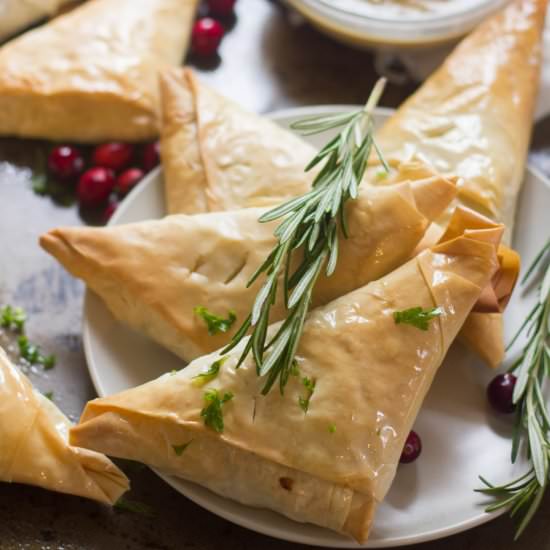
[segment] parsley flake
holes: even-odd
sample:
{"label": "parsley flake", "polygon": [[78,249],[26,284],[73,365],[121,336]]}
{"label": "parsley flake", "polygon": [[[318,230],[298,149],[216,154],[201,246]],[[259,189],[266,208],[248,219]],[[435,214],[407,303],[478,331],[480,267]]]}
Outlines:
{"label": "parsley flake", "polygon": [[222,433],[224,430],[224,424],[222,406],[234,397],[231,392],[225,392],[222,398],[216,389],[210,389],[205,392],[204,399],[206,406],[201,411],[201,416],[204,420],[204,424],[218,433]]}
{"label": "parsley flake", "polygon": [[429,327],[429,321],[441,315],[443,311],[441,307],[437,307],[425,310],[421,307],[415,307],[401,311],[394,311],[393,316],[396,324],[409,324],[423,331],[427,331]]}
{"label": "parsley flake", "polygon": [[54,392],[52,391],[48,391],[43,394],[48,400],[53,401]]}
{"label": "parsley flake", "polygon": [[192,380],[192,384],[196,387],[201,387],[216,378],[222,365],[224,364],[228,357],[225,356],[212,363],[208,370],[193,377]]}
{"label": "parsley flake", "polygon": [[130,500],[122,497],[114,504],[114,508],[118,510],[123,511],[134,513],[148,517],[154,517],[155,513],[152,507],[146,504],[136,501]]}
{"label": "parsley flake", "polygon": [[192,442],[193,441],[192,439],[186,443],[179,445],[172,445],[172,447],[175,453],[178,457],[182,456],[184,452],[187,448]]}
{"label": "parsley flake", "polygon": [[331,434],[335,433],[336,431],[336,426],[333,422],[332,424],[330,424],[328,429]]}
{"label": "parsley flake", "polygon": [[0,310],[0,325],[4,328],[22,333],[24,332],[25,323],[27,318],[25,312],[22,308],[18,307],[12,307],[11,305],[7,305]]}
{"label": "parsley flake", "polygon": [[302,410],[307,413],[309,408],[310,400],[314,392],[316,384],[316,381],[307,377],[302,377],[302,383],[306,389],[307,393],[306,397],[299,396],[299,405]]}
{"label": "parsley flake", "polygon": [[230,310],[228,313],[228,318],[225,319],[214,314],[209,311],[203,306],[198,306],[193,309],[195,314],[203,319],[207,327],[209,335],[215,335],[221,333],[227,333],[235,322],[237,318],[234,310]]}
{"label": "parsley flake", "polygon": [[41,352],[39,347],[31,343],[26,336],[22,335],[18,338],[18,343],[20,356],[32,365],[42,365],[45,370],[50,370],[56,365],[56,359],[54,355],[44,356]]}

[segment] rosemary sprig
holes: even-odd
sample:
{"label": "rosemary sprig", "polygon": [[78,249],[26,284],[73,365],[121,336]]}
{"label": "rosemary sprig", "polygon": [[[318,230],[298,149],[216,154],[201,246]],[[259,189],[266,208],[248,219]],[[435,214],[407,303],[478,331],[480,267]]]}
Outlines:
{"label": "rosemary sprig", "polygon": [[[241,364],[251,352],[259,375],[267,378],[262,393],[267,394],[277,380],[282,394],[290,375],[316,281],[323,271],[329,276],[333,274],[338,260],[339,228],[346,239],[348,235],[345,211],[346,202],[358,198],[358,189],[365,172],[370,153],[374,149],[384,168],[389,170],[374,139],[373,111],[383,92],[385,80],[381,79],[376,84],[364,108],[358,112],[310,117],[296,123],[292,127],[307,136],[338,128],[340,132],[324,146],[306,168],[306,172],[321,164],[321,168],[315,178],[310,191],[271,210],[260,218],[261,223],[283,219],[275,231],[278,243],[249,281],[249,287],[263,274],[266,279],[256,297],[252,311],[223,352],[227,353],[241,342],[252,329],[237,366]],[[268,342],[267,335],[271,309],[277,298],[277,289],[282,284],[287,316],[276,333]]]}
{"label": "rosemary sprig", "polygon": [[522,443],[526,446],[531,466],[528,472],[511,482],[500,486],[495,486],[480,476],[485,487],[478,491],[493,497],[497,500],[487,508],[487,512],[505,508],[509,509],[511,517],[520,517],[515,539],[519,538],[535,514],[547,489],[550,476],[550,416],[545,392],[550,374],[550,239],[546,244],[536,258],[521,283],[526,283],[536,271],[542,272],[542,281],[538,288],[538,300],[508,347],[513,344],[521,333],[525,333],[528,339],[519,358],[509,369],[517,376],[513,399],[516,409],[512,447],[512,463],[516,462]]}

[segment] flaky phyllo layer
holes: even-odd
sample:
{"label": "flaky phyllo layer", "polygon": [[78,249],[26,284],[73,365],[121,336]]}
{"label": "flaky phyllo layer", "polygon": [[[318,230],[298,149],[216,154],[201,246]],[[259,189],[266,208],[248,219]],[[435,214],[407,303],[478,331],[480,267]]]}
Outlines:
{"label": "flaky phyllo layer", "polygon": [[[51,231],[40,239],[42,246],[59,260],[73,275],[83,279],[104,301],[116,318],[157,341],[188,361],[225,345],[250,311],[259,288],[259,283],[247,288],[247,282],[275,245],[274,224],[261,224],[257,220],[264,211],[258,209],[191,215],[170,216],[162,220],[108,228],[62,228]],[[348,210],[349,239],[341,238],[338,267],[333,277],[319,279],[312,304],[321,305],[384,275],[404,262],[411,256],[430,224],[456,195],[454,185],[417,163],[402,164],[394,173],[395,185],[382,188],[364,185],[357,201],[350,202]],[[228,332],[214,336],[210,335],[204,322],[193,310],[199,305],[222,317],[233,311],[238,321]],[[281,298],[273,310],[272,322],[283,318],[285,309]]]}
{"label": "flaky phyllo layer", "polygon": [[112,504],[129,488],[128,481],[122,472],[102,454],[70,445],[67,440],[71,423],[51,401],[34,390],[30,382],[9,360],[4,352],[0,347],[0,481],[30,484],[51,490],[81,496],[102,502]]}
{"label": "flaky phyllo layer", "polygon": [[[504,241],[510,242],[518,194],[521,186],[532,123],[532,112],[538,88],[542,32],[547,0],[515,0],[505,10],[488,20],[462,42],[441,67],[390,118],[376,135],[389,163],[420,159],[445,175],[457,178],[460,204],[507,225]],[[302,170],[313,155],[313,148],[269,120],[250,114],[198,82],[191,72],[176,70],[162,76],[162,149],[167,207],[170,213],[191,213],[275,204],[286,198],[305,193],[310,187],[313,175]],[[494,367],[501,363],[504,353],[502,316],[498,310],[473,314],[465,327],[462,339],[489,365]],[[423,245],[433,244],[446,226],[454,208],[454,203],[440,215]],[[392,180],[380,177],[375,183],[386,185]]]}
{"label": "flaky phyllo layer", "polygon": [[[223,361],[217,375],[196,379],[219,359],[218,352],[199,358],[180,372],[167,374],[143,386],[88,403],[80,424],[71,431],[71,443],[121,457],[137,460],[183,478],[195,481],[218,493],[250,505],[272,509],[299,521],[314,523],[347,534],[362,542],[367,538],[376,505],[384,498],[394,477],[404,441],[447,350],[472,308],[499,269],[497,247],[504,228],[491,224],[484,228],[469,230],[422,253],[384,277],[310,312],[298,351],[296,375],[291,377],[283,396],[277,390],[261,396],[263,384],[250,357],[238,370],[235,366],[244,342]],[[415,307],[440,308],[441,315],[432,320],[426,330],[395,322],[394,313]],[[230,394],[234,397],[221,405],[224,427],[219,433],[204,422],[205,393],[211,394],[215,389],[219,398]],[[314,385],[312,392],[305,387],[304,378]]]}

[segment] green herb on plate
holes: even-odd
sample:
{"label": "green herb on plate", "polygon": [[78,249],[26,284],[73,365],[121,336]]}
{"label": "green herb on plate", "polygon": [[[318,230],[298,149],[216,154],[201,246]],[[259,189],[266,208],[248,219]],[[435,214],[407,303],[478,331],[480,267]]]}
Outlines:
{"label": "green herb on plate", "polygon": [[206,406],[201,411],[201,416],[203,419],[205,425],[211,428],[218,433],[223,433],[224,429],[224,423],[222,406],[234,397],[232,393],[228,392],[224,393],[223,397],[221,397],[218,391],[214,389],[210,389],[205,392],[204,399]]}
{"label": "green herb on plate", "polygon": [[210,335],[214,335],[228,332],[236,320],[236,313],[232,310],[228,312],[228,318],[226,319],[214,314],[203,306],[197,306],[193,310],[196,315],[203,319]]}
{"label": "green herb on plate", "polygon": [[427,331],[429,327],[429,322],[442,314],[442,309],[439,307],[428,309],[424,309],[421,307],[414,307],[406,310],[394,312],[393,316],[396,324],[409,324],[423,331]]}
{"label": "green herb on plate", "polygon": [[46,356],[42,354],[39,347],[31,343],[25,335],[21,335],[18,339],[18,343],[20,356],[32,365],[42,365],[45,370],[50,370],[56,365],[56,359],[54,355],[50,355]]}
{"label": "green herb on plate", "polygon": [[127,499],[128,498],[121,497],[114,505],[115,509],[122,511],[134,513],[144,516],[149,517],[155,517],[154,509],[150,506],[146,504],[140,502]]}
{"label": "green herb on plate", "polygon": [[[251,312],[222,353],[228,353],[252,331],[240,358],[237,368],[251,352],[259,375],[266,378],[262,393],[266,395],[277,381],[282,394],[291,372],[316,282],[322,272],[331,277],[337,266],[340,233],[347,239],[348,233],[345,209],[348,202],[357,198],[370,154],[374,150],[385,170],[389,169],[375,141],[373,112],[383,92],[386,80],[380,79],[374,88],[364,108],[360,111],[310,117],[295,123],[292,127],[305,135],[312,135],[339,128],[339,133],[327,143],[306,167],[306,171],[321,166],[310,191],[267,212],[259,219],[262,223],[282,219],[275,232],[277,244],[249,281],[248,287],[264,274],[265,280],[258,293]],[[277,289],[282,285],[287,314],[278,331],[268,340],[268,328],[271,310],[277,299]]]}
{"label": "green herb on plate", "polygon": [[221,367],[227,359],[227,355],[217,360],[212,363],[208,370],[193,377],[192,384],[196,387],[201,387],[216,378],[219,373]]}
{"label": "green herb on plate", "polygon": [[0,311],[0,325],[4,328],[22,333],[24,332],[26,319],[27,319],[25,311],[19,307],[13,307],[10,305],[5,305]]}
{"label": "green herb on plate", "polygon": [[193,441],[192,439],[186,443],[179,445],[172,445],[172,447],[175,453],[178,457],[182,456],[185,451],[192,442]]}
{"label": "green herb on plate", "polygon": [[301,409],[306,413],[308,412],[310,401],[315,389],[316,381],[305,376],[302,380],[303,385],[306,389],[307,393],[306,397],[299,396],[299,404]]}

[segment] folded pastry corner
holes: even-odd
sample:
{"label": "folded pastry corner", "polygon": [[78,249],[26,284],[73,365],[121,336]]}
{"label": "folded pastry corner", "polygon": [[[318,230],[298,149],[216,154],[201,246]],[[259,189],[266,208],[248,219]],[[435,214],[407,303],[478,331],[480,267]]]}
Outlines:
{"label": "folded pastry corner", "polygon": [[[78,425],[71,430],[71,443],[111,455],[139,461],[175,476],[194,481],[223,496],[248,505],[273,510],[301,522],[309,522],[343,533],[365,543],[379,502],[383,500],[395,476],[403,445],[434,377],[450,345],[477,300],[498,269],[497,249],[502,227],[497,225],[482,232],[472,231],[428,249],[384,277],[309,312],[297,354],[298,376],[290,376],[283,396],[277,390],[262,396],[263,383],[250,356],[237,370],[236,365],[245,341],[227,355],[216,376],[199,379],[220,356],[216,353],[199,358],[182,370],[113,396],[89,402]],[[424,328],[396,322],[395,313],[419,307],[426,309],[439,308],[440,314]],[[218,398],[222,425],[205,424],[212,397]],[[314,383],[303,408],[304,376]],[[280,325],[274,325],[268,330],[276,331]]]}
{"label": "folded pastry corner", "polygon": [[[74,276],[81,278],[104,302],[117,319],[148,336],[186,360],[211,352],[227,343],[251,309],[258,289],[257,284],[247,289],[247,283],[275,245],[274,223],[260,224],[257,220],[264,211],[259,208],[203,214],[170,216],[162,220],[105,228],[76,227],[55,229],[41,237],[40,244]],[[319,279],[314,296],[314,305],[323,304],[387,273],[408,259],[423,236],[431,220],[428,216],[439,214],[455,196],[456,190],[452,183],[428,171],[425,178],[410,182],[406,177],[402,183],[386,187],[363,186],[357,199],[348,208],[349,239],[341,239],[338,267],[332,277]],[[204,321],[194,311],[197,306],[205,307],[210,312],[224,317],[232,310],[238,320],[227,333],[211,336]],[[272,311],[273,321],[285,315],[281,299]]]}
{"label": "folded pastry corner", "polygon": [[114,504],[129,487],[128,479],[106,456],[97,452],[72,446],[68,443],[69,421],[51,401],[34,390],[30,382],[10,361],[4,351],[0,347],[0,440],[2,444],[0,455],[0,481],[21,483],[38,486],[50,490],[84,497],[108,504]]}
{"label": "folded pastry corner", "polygon": [[137,141],[156,138],[159,130],[159,112],[158,71],[180,64],[188,40],[198,0],[90,0],[66,14],[13,40],[0,48],[0,135],[89,142],[112,140]]}
{"label": "folded pastry corner", "polygon": [[203,84],[196,78],[191,70],[178,68],[166,71],[161,75],[162,120],[161,135],[161,154],[164,171],[167,209],[170,214],[181,213],[191,214],[204,212],[276,205],[285,200],[306,192],[311,184],[314,172],[304,172],[305,168],[315,154],[315,150],[304,141],[267,118],[248,112]]}

